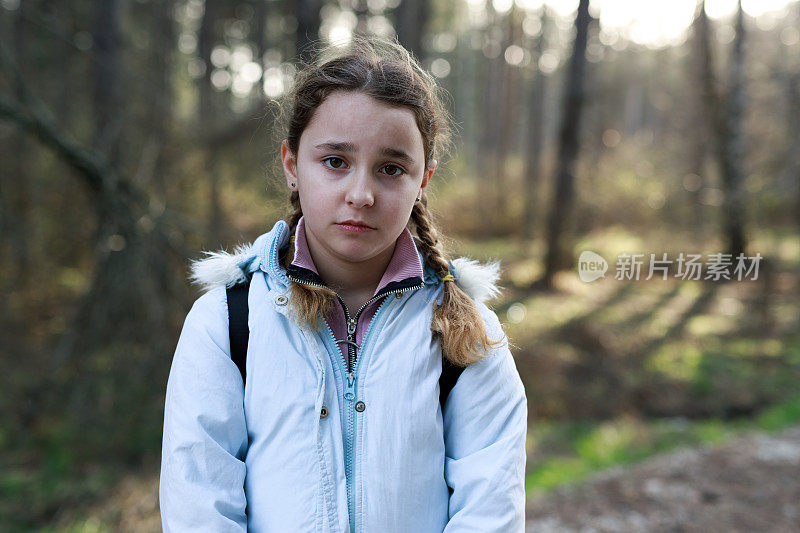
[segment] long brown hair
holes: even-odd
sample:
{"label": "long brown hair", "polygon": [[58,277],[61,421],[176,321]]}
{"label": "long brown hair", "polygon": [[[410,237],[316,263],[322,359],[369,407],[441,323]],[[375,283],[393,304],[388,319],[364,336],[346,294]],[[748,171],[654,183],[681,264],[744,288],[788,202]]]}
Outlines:
{"label": "long brown hair", "polygon": [[[426,168],[430,168],[433,160],[442,157],[450,147],[450,118],[443,104],[443,95],[431,75],[424,71],[411,54],[397,42],[371,37],[357,36],[346,50],[331,46],[320,52],[320,63],[304,65],[297,74],[292,91],[285,96],[283,110],[287,144],[293,154],[298,155],[300,138],[317,108],[333,91],[342,90],[358,91],[391,105],[406,107],[412,111],[423,140]],[[479,359],[500,342],[489,338],[480,312],[474,301],[452,281],[445,281],[442,300],[434,309],[431,330],[440,337],[443,352],[449,361],[459,366],[465,366]],[[428,265],[440,279],[449,274],[448,262],[440,244],[437,231],[427,207],[427,196],[423,194],[422,200],[414,205],[408,225],[418,235],[417,243]],[[317,317],[321,316],[336,302],[333,290],[293,282],[290,295],[290,303],[296,319],[313,327],[317,327]],[[290,231],[294,233],[302,212],[298,193],[294,190],[290,195],[292,210],[287,219]],[[282,259],[285,267],[291,262],[292,246]]]}

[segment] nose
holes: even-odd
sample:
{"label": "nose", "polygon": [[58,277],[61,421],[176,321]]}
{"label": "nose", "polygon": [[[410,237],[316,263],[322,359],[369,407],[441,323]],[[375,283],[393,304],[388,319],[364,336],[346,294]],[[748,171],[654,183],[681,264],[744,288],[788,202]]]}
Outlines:
{"label": "nose", "polygon": [[345,196],[346,203],[356,208],[360,208],[370,206],[374,204],[373,179],[369,170],[360,170],[352,174],[348,184]]}

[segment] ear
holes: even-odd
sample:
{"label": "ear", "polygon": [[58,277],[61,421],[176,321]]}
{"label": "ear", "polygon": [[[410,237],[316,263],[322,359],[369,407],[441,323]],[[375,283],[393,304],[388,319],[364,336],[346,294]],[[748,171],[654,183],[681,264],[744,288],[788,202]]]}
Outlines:
{"label": "ear", "polygon": [[283,140],[281,144],[281,156],[283,167],[287,182],[287,184],[291,190],[296,190],[298,181],[297,178],[297,162],[296,155],[292,153],[291,149],[289,148],[287,140]]}
{"label": "ear", "polygon": [[429,183],[436,168],[438,163],[437,160],[433,159],[430,165],[424,170],[423,177],[420,189],[420,196],[424,192]]}

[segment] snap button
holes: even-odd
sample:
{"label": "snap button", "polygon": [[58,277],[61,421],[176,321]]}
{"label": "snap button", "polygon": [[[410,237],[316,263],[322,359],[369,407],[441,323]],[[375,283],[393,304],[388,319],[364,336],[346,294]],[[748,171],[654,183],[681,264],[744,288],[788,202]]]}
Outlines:
{"label": "snap button", "polygon": [[328,414],[328,409],[327,407],[323,405],[320,412],[320,418],[323,419],[327,418]]}
{"label": "snap button", "polygon": [[365,409],[365,403],[362,401],[357,401],[355,405],[355,410],[358,412],[363,412]]}
{"label": "snap button", "polygon": [[288,301],[288,299],[285,295],[281,294],[280,294],[276,296],[275,301],[276,304],[282,306],[286,305]]}

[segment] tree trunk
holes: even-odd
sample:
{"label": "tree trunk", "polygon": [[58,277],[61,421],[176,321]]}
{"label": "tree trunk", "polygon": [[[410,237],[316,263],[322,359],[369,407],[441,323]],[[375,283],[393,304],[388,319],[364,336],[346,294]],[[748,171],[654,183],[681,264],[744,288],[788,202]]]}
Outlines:
{"label": "tree trunk", "polygon": [[584,73],[586,62],[585,54],[588,36],[588,28],[591,18],[589,11],[589,0],[580,0],[575,20],[576,34],[565,87],[564,110],[559,141],[555,188],[551,206],[547,231],[547,249],[543,282],[549,286],[556,271],[569,266],[571,261],[567,256],[565,224],[571,218],[574,198],[574,174],[579,148],[579,137],[581,113],[584,99]]}
{"label": "tree trunk", "polygon": [[728,81],[728,94],[726,109],[727,134],[724,138],[722,173],[722,179],[724,194],[723,210],[725,234],[727,238],[727,251],[735,256],[745,252],[746,242],[744,231],[745,205],[744,191],[745,163],[745,143],[742,124],[744,119],[745,99],[744,43],[745,39],[744,16],[741,0],[738,0],[735,31]]}
{"label": "tree trunk", "polygon": [[[518,111],[520,104],[518,97],[520,76],[519,67],[511,64],[505,60],[505,52],[507,48],[516,42],[518,25],[522,23],[512,3],[512,9],[507,13],[506,28],[501,47],[500,59],[502,66],[501,88],[502,88],[499,111],[500,119],[498,125],[498,155],[497,180],[494,212],[498,214],[505,214],[509,213],[508,160],[512,152],[511,146],[517,122]],[[505,223],[509,218],[504,216],[501,220]]]}
{"label": "tree trunk", "polygon": [[402,0],[394,12],[394,24],[399,42],[416,57],[420,61],[424,60],[425,55],[423,47],[423,41],[427,27],[427,23],[429,16],[429,2],[426,0]]}
{"label": "tree trunk", "polygon": [[[22,131],[18,130],[12,137],[12,155],[9,172],[4,172],[0,178],[0,235],[8,238],[12,260],[9,267],[13,269],[9,274],[8,279],[12,287],[18,284],[25,285],[30,278],[31,270],[30,266],[29,239],[31,204],[31,195],[29,190],[30,174],[28,153],[29,143]],[[27,64],[27,32],[28,26],[23,16],[23,9],[19,8],[13,18],[13,36],[16,62],[23,70]],[[16,97],[21,98],[22,87],[15,87]]]}
{"label": "tree trunk", "polygon": [[[542,72],[536,69],[529,91],[530,95],[529,111],[528,115],[527,142],[525,153],[524,187],[523,192],[524,196],[523,233],[524,238],[533,239],[536,211],[538,186],[540,181],[539,177],[541,170],[541,155],[544,143],[544,122],[545,100],[546,78]],[[546,8],[543,7],[542,16],[542,26],[534,48],[534,60],[538,60],[544,50],[546,30]]]}
{"label": "tree trunk", "polygon": [[459,33],[455,51],[456,57],[455,77],[461,82],[455,85],[454,112],[456,122],[464,125],[463,133],[464,149],[460,155],[464,160],[467,168],[473,168],[475,161],[474,152],[476,143],[474,121],[475,114],[476,68],[475,53],[469,46],[470,32]]}
{"label": "tree trunk", "polygon": [[728,84],[728,98],[724,100],[717,86],[714,73],[714,65],[709,24],[703,2],[699,9],[695,23],[695,29],[700,47],[703,74],[703,95],[711,122],[710,127],[714,134],[714,147],[719,167],[724,195],[722,214],[723,218],[723,231],[726,242],[726,251],[734,256],[744,252],[746,245],[744,233],[744,203],[742,182],[744,174],[744,147],[741,123],[744,105],[744,57],[743,50],[744,38],[743,13],[740,2],[737,9],[736,32],[733,45]]}
{"label": "tree trunk", "polygon": [[268,0],[257,0],[254,12],[255,21],[254,36],[254,41],[257,57],[257,62],[262,69],[261,75],[257,84],[259,97],[263,97],[264,93],[263,90],[264,74],[265,70],[264,56],[269,46],[266,33],[266,28],[269,11]]}
{"label": "tree trunk", "polygon": [[692,25],[692,52],[689,57],[689,64],[688,93],[693,96],[690,102],[691,107],[685,128],[690,134],[686,136],[688,156],[687,173],[698,177],[698,183],[693,185],[694,190],[688,190],[688,196],[691,202],[691,215],[694,228],[703,228],[701,194],[704,184],[708,182],[706,162],[710,146],[709,138],[713,138],[714,131],[711,125],[715,122],[711,111],[708,90],[709,82],[713,88],[713,79],[708,78],[712,63],[708,23],[704,11],[704,5],[701,1],[697,6],[694,21]]}
{"label": "tree trunk", "polygon": [[[211,131],[216,123],[214,95],[211,79],[212,68],[211,55],[215,40],[214,25],[217,19],[219,8],[217,0],[206,0],[198,37],[198,54],[205,66],[204,75],[198,80],[199,112],[198,122],[202,131]],[[220,178],[217,166],[217,148],[210,144],[205,152],[206,161],[205,166],[208,177],[209,210],[207,231],[211,247],[219,247],[222,243],[223,227],[224,223],[220,197]]]}
{"label": "tree trunk", "polygon": [[[787,87],[786,91],[789,99],[788,106],[789,112],[786,117],[790,120],[788,129],[791,133],[792,142],[790,144],[790,149],[787,155],[787,163],[783,172],[781,182],[794,185],[795,202],[794,217],[795,222],[800,228],[800,73],[794,72],[786,76]],[[788,191],[793,190],[789,185]]]}
{"label": "tree trunk", "polygon": [[[478,182],[477,212],[481,221],[480,232],[481,237],[488,238],[496,234],[497,224],[496,202],[499,167],[499,130],[502,126],[498,111],[501,106],[503,83],[501,83],[505,61],[501,50],[496,57],[487,57],[484,50],[481,63],[484,70],[483,75],[478,81],[483,84],[482,98],[479,102],[481,135],[479,150],[480,158]],[[489,28],[493,28],[500,19],[491,4],[486,7],[489,11]],[[496,45],[500,48],[502,41]]]}
{"label": "tree trunk", "polygon": [[94,126],[94,147],[106,155],[113,166],[117,165],[120,161],[121,134],[124,121],[122,90],[123,86],[121,61],[120,0],[100,0],[95,5],[95,16],[92,34],[94,43],[93,80]]}
{"label": "tree trunk", "polygon": [[0,94],[0,119],[8,120],[27,132],[61,159],[88,188],[99,218],[100,235],[94,249],[95,260],[90,287],[67,320],[68,325],[32,393],[33,397],[42,398],[43,405],[57,406],[59,416],[69,416],[75,424],[110,419],[116,424],[131,411],[118,408],[114,415],[109,414],[121,390],[112,388],[113,394],[105,406],[98,401],[90,388],[117,376],[124,376],[125,385],[143,391],[142,402],[154,399],[148,386],[155,375],[149,370],[163,364],[167,353],[165,347],[173,341],[163,333],[170,323],[162,312],[164,296],[172,290],[157,285],[153,265],[164,258],[170,248],[170,240],[157,220],[151,231],[143,230],[139,224],[148,204],[146,195],[110,165],[106,155],[89,146],[82,146],[75,142],[27,86],[0,40],[0,71],[18,84],[19,103]]}
{"label": "tree trunk", "polygon": [[172,14],[174,7],[174,0],[163,0],[152,5],[153,27],[158,28],[151,51],[151,59],[154,75],[154,99],[150,109],[151,141],[155,153],[150,181],[152,181],[159,202],[166,204],[166,165],[164,148],[169,145],[168,138],[172,117],[173,101],[171,75],[173,65],[172,60],[172,52],[175,47],[175,31]]}
{"label": "tree trunk", "polygon": [[320,4],[319,0],[295,0],[295,16],[298,22],[298,26],[296,36],[296,54],[299,60],[306,63],[312,61],[315,55],[312,45],[318,39],[320,24]]}

